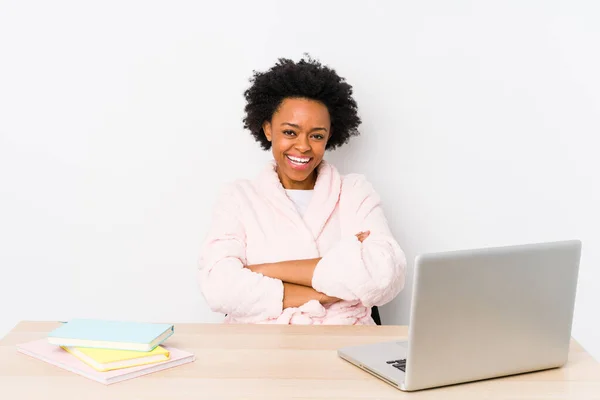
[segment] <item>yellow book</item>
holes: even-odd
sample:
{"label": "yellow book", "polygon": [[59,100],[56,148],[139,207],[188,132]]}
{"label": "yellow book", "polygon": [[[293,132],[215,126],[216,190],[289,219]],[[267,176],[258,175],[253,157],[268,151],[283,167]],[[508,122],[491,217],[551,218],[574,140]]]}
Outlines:
{"label": "yellow book", "polygon": [[67,351],[95,369],[102,372],[118,369],[127,368],[135,366],[160,362],[169,360],[170,356],[169,351],[160,346],[149,352],[145,352],[126,350],[118,350],[98,348],[87,348],[81,347],[61,346]]}

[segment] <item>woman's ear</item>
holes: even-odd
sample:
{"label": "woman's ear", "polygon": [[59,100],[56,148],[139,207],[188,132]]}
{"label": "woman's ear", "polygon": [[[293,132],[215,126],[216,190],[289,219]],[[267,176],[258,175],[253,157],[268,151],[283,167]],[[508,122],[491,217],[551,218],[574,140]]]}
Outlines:
{"label": "woman's ear", "polygon": [[262,126],[265,136],[270,143],[272,141],[272,137],[271,124],[269,121],[265,121]]}

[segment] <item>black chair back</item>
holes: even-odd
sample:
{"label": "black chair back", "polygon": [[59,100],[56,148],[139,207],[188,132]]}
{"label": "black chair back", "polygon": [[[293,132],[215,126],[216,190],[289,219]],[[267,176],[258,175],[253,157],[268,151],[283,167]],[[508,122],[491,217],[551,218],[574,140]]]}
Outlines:
{"label": "black chair back", "polygon": [[376,325],[381,325],[381,321],[379,313],[377,306],[373,306],[371,311],[371,315]]}

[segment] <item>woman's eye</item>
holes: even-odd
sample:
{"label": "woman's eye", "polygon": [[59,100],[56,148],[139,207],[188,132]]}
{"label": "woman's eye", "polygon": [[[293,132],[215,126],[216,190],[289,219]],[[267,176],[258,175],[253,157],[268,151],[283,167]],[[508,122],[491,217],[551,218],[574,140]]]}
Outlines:
{"label": "woman's eye", "polygon": [[282,132],[286,135],[291,136],[295,135],[295,132],[291,130],[285,130]]}
{"label": "woman's eye", "polygon": [[312,136],[317,140],[323,140],[324,138],[324,136],[319,134],[314,135]]}

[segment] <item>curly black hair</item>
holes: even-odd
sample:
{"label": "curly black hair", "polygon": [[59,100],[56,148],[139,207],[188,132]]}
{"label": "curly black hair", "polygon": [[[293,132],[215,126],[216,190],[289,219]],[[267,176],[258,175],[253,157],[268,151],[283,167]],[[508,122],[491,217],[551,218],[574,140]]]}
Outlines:
{"label": "curly black hair", "polygon": [[330,136],[325,149],[333,149],[348,142],[351,136],[359,135],[358,127],[361,122],[357,112],[357,104],[352,95],[352,87],[332,69],[307,56],[296,63],[290,59],[280,58],[272,68],[265,72],[254,71],[250,81],[252,85],[244,93],[246,101],[244,123],[244,128],[248,129],[264,150],[270,149],[271,144],[265,136],[262,126],[265,121],[269,121],[285,98],[304,98],[322,102],[329,110],[331,125]]}

